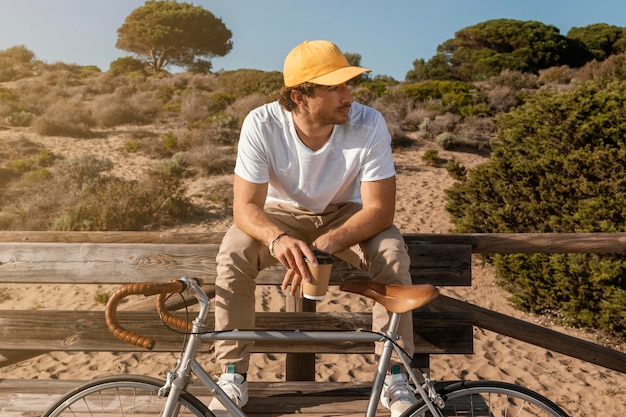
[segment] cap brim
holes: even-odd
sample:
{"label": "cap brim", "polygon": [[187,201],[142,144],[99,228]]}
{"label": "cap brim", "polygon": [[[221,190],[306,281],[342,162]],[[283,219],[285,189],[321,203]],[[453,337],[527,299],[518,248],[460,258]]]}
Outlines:
{"label": "cap brim", "polygon": [[320,85],[328,86],[332,86],[342,84],[366,72],[371,72],[370,69],[352,66],[348,67],[343,67],[322,76],[317,77],[313,79],[309,80],[309,82]]}

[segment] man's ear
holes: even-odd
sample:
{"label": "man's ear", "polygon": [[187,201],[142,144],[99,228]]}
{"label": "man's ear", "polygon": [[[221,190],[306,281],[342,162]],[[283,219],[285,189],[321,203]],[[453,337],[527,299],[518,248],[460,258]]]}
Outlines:
{"label": "man's ear", "polygon": [[299,106],[306,101],[306,96],[300,91],[293,89],[290,93],[290,97],[293,102],[297,105]]}

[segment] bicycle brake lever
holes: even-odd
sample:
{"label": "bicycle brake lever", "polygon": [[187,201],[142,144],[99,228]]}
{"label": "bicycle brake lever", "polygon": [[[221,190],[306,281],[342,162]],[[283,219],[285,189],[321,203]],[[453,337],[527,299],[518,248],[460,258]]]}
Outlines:
{"label": "bicycle brake lever", "polygon": [[166,377],[166,381],[164,386],[159,389],[157,395],[158,398],[161,399],[165,398],[171,387],[174,376],[173,372],[168,372]]}

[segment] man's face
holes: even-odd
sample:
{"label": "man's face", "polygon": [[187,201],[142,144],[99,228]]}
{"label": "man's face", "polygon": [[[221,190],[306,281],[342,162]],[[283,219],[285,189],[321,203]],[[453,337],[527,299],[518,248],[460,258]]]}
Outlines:
{"label": "man's face", "polygon": [[348,120],[348,114],[352,103],[354,99],[346,83],[334,86],[320,86],[316,87],[313,96],[306,98],[306,110],[314,121],[326,124],[345,124]]}

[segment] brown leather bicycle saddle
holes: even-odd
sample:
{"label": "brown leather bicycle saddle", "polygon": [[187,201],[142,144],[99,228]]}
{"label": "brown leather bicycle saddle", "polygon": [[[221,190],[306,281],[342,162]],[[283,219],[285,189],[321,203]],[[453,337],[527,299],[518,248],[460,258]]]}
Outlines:
{"label": "brown leather bicycle saddle", "polygon": [[395,313],[404,313],[425,306],[439,296],[439,290],[431,284],[410,285],[382,284],[373,281],[359,280],[349,280],[342,283],[339,288],[344,291],[363,295],[375,301],[383,306],[388,310]]}

